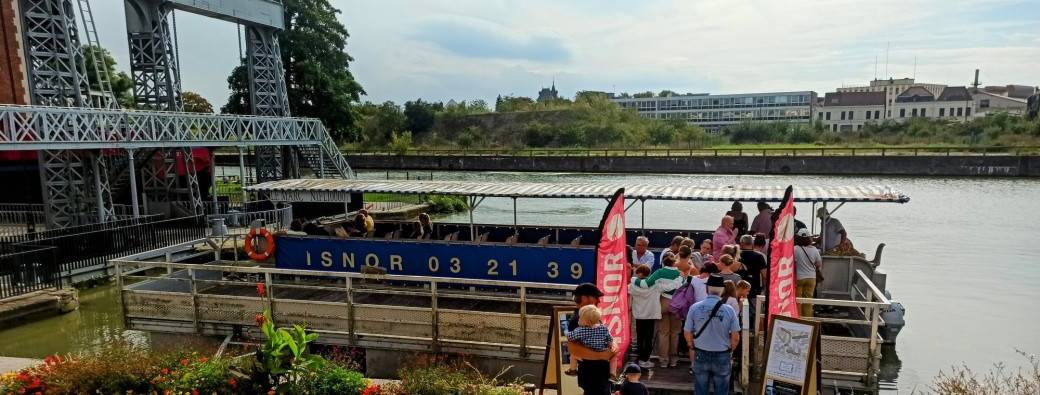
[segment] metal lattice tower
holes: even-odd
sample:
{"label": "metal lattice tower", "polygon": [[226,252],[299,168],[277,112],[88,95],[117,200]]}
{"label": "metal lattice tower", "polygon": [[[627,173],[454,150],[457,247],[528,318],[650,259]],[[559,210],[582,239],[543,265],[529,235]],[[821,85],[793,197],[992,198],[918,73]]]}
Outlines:
{"label": "metal lattice tower", "polygon": [[139,108],[167,111],[180,111],[182,107],[180,82],[177,78],[178,60],[175,54],[173,40],[168,19],[173,9],[168,5],[153,1],[128,0],[124,2],[125,8],[130,55],[130,63],[135,101]]}
{"label": "metal lattice tower", "polygon": [[[249,82],[251,112],[255,115],[274,116],[289,116],[288,99],[280,50],[275,30],[268,27],[246,26],[247,67]],[[281,150],[275,147],[257,147],[255,151],[258,182],[262,182],[281,179],[286,176],[284,159],[292,160],[296,156],[287,150]],[[290,168],[298,168],[290,164]]]}
{"label": "metal lattice tower", "polygon": [[[80,47],[80,37],[75,20],[75,12],[71,0],[21,0],[20,5],[24,39],[27,57],[31,104],[39,105],[83,107],[90,105],[90,86],[84,57]],[[40,166],[41,184],[48,224],[53,227],[60,227],[93,221],[85,213],[97,212],[96,221],[105,221],[111,217],[113,210],[106,163],[100,151],[38,150],[38,161]],[[72,126],[58,120],[58,133]]]}
{"label": "metal lattice tower", "polygon": [[27,57],[31,103],[38,105],[63,106],[84,106],[89,89],[84,61],[79,49],[80,45],[72,4],[70,0],[21,0],[23,34]]}

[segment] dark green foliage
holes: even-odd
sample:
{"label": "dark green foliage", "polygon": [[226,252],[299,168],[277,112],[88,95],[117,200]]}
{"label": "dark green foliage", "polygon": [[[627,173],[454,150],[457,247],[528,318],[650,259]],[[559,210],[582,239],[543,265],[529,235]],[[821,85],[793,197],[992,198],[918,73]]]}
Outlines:
{"label": "dark green foliage", "polygon": [[431,212],[436,213],[445,213],[460,212],[468,210],[468,206],[463,198],[455,196],[436,195],[428,196],[427,203],[431,205]]}
{"label": "dark green foliage", "polygon": [[555,135],[553,131],[547,124],[539,122],[532,122],[526,126],[524,133],[524,140],[529,147],[544,147],[548,146],[553,142]]}
{"label": "dark green foliage", "polygon": [[[328,0],[284,0],[286,29],[279,35],[282,60],[286,75],[286,83],[290,109],[293,116],[320,118],[333,137],[343,139],[351,137],[357,118],[355,106],[364,92],[349,70],[349,62],[353,60],[346,52],[346,41],[349,35],[345,27],[335,17],[340,11],[333,7]],[[249,101],[248,76],[244,65],[237,67],[227,79],[232,92],[227,104],[222,107],[222,113],[247,114],[251,112]]]}
{"label": "dark green foliage", "polygon": [[443,109],[443,103],[435,103],[425,102],[420,99],[406,102],[404,106],[404,114],[406,118],[406,126],[408,130],[418,135],[424,134],[432,128],[435,118],[437,112]]}
{"label": "dark green foliage", "polygon": [[111,85],[112,90],[120,107],[125,108],[134,108],[135,106],[133,95],[133,82],[131,77],[125,72],[116,72],[115,67],[117,64],[115,60],[107,49],[88,45],[84,45],[81,49],[84,56],[88,78],[90,82],[91,90],[95,90],[100,91],[99,77],[93,63],[96,56],[102,56]]}
{"label": "dark green foliage", "polygon": [[212,104],[202,96],[197,93],[189,91],[185,91],[182,93],[183,111],[187,112],[202,113],[212,113],[214,112]]}

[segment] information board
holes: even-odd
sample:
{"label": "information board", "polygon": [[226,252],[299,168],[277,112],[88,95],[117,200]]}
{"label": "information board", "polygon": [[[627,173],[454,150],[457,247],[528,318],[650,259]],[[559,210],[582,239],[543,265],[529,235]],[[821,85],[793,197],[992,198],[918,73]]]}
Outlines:
{"label": "information board", "polygon": [[805,395],[814,394],[817,386],[816,360],[820,339],[820,325],[816,322],[778,315],[773,317],[766,341],[766,360],[762,394],[771,395],[791,395],[796,394]]}
{"label": "information board", "polygon": [[594,248],[564,245],[544,245],[395,240],[298,236],[279,236],[276,241],[276,268],[341,272],[360,272],[364,266],[385,270],[386,274],[493,280],[574,284],[594,281],[596,273],[596,254]]}

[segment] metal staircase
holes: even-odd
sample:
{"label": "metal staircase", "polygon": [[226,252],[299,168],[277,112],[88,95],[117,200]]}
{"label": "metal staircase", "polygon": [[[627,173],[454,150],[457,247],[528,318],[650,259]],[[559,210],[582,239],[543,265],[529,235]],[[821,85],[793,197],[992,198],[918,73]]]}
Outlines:
{"label": "metal staircase", "polygon": [[311,170],[316,178],[355,178],[355,174],[342,154],[335,142],[327,132],[322,127],[321,136],[321,145],[298,146],[296,150],[300,156]]}

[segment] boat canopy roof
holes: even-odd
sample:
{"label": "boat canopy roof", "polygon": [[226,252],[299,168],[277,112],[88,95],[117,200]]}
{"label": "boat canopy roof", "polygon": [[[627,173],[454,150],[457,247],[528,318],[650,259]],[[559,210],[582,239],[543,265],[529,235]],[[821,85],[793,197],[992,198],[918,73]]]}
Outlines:
{"label": "boat canopy roof", "polygon": [[[620,188],[625,188],[625,198],[637,200],[719,201],[762,201],[777,202],[782,201],[786,186],[711,186],[615,183],[543,183],[535,182],[388,180],[308,179],[286,179],[266,182],[246,187],[247,191],[267,193],[272,200],[304,202],[311,201],[329,202],[349,200],[349,193],[425,194],[448,195],[472,197],[553,198],[610,198]],[[908,196],[889,186],[794,186],[794,200],[801,202],[868,202],[905,203],[909,201]]]}

